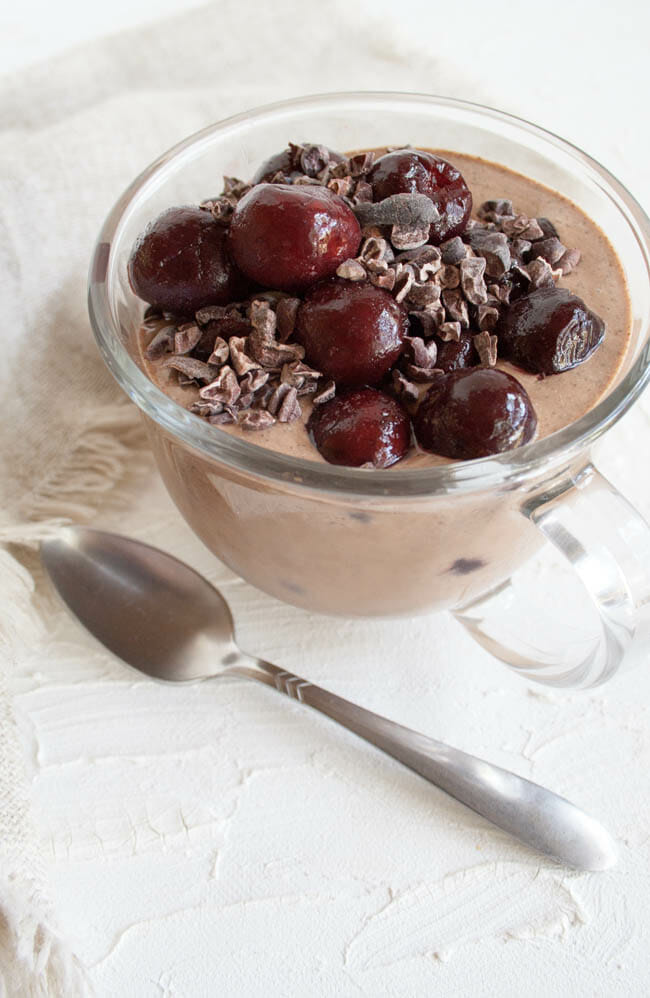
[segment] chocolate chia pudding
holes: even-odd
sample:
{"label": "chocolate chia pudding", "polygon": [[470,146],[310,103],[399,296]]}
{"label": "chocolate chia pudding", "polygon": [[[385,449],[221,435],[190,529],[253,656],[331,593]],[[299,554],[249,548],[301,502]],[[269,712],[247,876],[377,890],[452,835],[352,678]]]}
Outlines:
{"label": "chocolate chia pudding", "polygon": [[[303,286],[291,275],[278,295],[267,295],[258,274],[253,288],[229,272],[221,301],[248,301],[247,309],[228,312],[227,304],[208,305],[189,299],[181,314],[151,310],[135,334],[141,367],[166,395],[214,423],[214,432],[244,439],[276,453],[320,463],[330,459],[317,431],[334,399],[355,399],[369,391],[389,399],[415,421],[417,436],[390,437],[385,463],[373,443],[364,461],[364,429],[356,422],[352,435],[360,457],[334,462],[368,467],[367,474],[391,476],[389,465],[417,470],[447,464],[461,456],[482,456],[548,436],[591,410],[614,383],[628,351],[631,320],[625,277],[613,247],[595,222],[564,196],[504,167],[456,152],[436,151],[433,155],[451,163],[471,193],[472,219],[417,247],[405,222],[392,245],[387,223],[373,224],[367,172],[357,179],[359,216],[360,233],[350,233],[330,282],[384,290],[409,318],[394,360],[366,386],[363,375],[348,384],[319,371],[310,353],[300,349],[300,311],[321,274]],[[346,615],[408,614],[464,604],[505,578],[540,544],[536,530],[521,515],[522,495],[505,488],[497,504],[493,492],[409,502],[337,500],[304,492],[294,483],[271,485],[226,468],[218,476],[206,457],[157,432],[151,436],[164,480],[182,513],[206,544],[239,574],[279,598],[310,609]],[[526,428],[502,445],[463,454],[427,443],[422,414],[441,384],[451,382],[454,368],[478,376],[510,375],[523,399]],[[585,356],[557,374],[547,361],[528,371],[513,346],[505,347],[517,301],[543,289],[565,289],[584,303],[588,329],[581,344]],[[250,357],[250,332],[267,324],[271,311],[275,354],[265,365]],[[501,233],[496,245],[508,246],[511,289],[498,299],[507,275],[480,242],[485,233]],[[415,288],[402,298],[385,278],[386,260],[404,283],[410,253],[416,266]],[[377,260],[377,246],[389,243],[383,266],[361,272],[365,262],[356,252],[369,242]],[[331,159],[337,197],[345,192],[344,158]],[[294,184],[286,162],[276,157],[275,182]],[[449,362],[465,340],[472,351],[469,366]],[[225,210],[217,198],[202,210],[208,219]],[[318,193],[323,187],[306,183],[295,186]],[[436,283],[438,298],[422,285]],[[246,195],[235,189],[234,206]]]}

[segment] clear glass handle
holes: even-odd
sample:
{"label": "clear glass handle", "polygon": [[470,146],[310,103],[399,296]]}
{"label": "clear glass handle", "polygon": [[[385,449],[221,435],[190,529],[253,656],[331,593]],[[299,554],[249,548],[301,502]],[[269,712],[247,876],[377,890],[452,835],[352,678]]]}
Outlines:
{"label": "clear glass handle", "polygon": [[529,678],[555,686],[588,687],[602,684],[625,663],[626,667],[650,650],[650,526],[621,494],[589,463],[577,477],[561,485],[555,492],[538,494],[521,510],[570,564],[593,605],[590,635],[573,630],[579,601],[564,602],[554,620],[538,606],[540,601],[518,591],[515,576],[497,589],[454,612],[455,617],[485,649]]}

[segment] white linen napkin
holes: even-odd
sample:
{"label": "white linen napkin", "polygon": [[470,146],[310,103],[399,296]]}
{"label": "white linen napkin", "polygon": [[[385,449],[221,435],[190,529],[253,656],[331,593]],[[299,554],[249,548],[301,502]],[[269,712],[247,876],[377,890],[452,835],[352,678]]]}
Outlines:
{"label": "white linen napkin", "polygon": [[0,104],[0,283],[2,307],[0,384],[4,417],[0,426],[0,591],[3,613],[0,625],[0,995],[81,995],[89,988],[85,973],[59,937],[47,890],[45,863],[29,812],[29,788],[10,692],[15,666],[40,626],[30,600],[34,583],[25,552],[63,522],[90,518],[98,503],[125,500],[131,487],[126,473],[139,462],[148,462],[134,408],[125,400],[104,367],[90,332],[85,303],[86,272],[94,240],[108,209],[131,179],[156,155],[182,137],[229,114],[277,98],[338,89],[404,89],[459,93],[459,75],[421,49],[417,54],[388,21],[371,17],[367,8],[334,1],[326,10],[285,0],[264,8],[245,0],[229,0],[162,23],[106,39],[3,80]]}

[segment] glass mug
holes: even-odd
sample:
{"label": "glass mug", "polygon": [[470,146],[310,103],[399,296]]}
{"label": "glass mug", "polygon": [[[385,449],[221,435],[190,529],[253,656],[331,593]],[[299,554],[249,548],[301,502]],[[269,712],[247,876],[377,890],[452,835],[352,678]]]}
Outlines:
{"label": "glass mug", "polygon": [[[282,600],[313,611],[346,616],[409,615],[448,609],[494,655],[531,678],[559,686],[593,686],[650,647],[650,531],[644,520],[593,467],[591,448],[638,397],[649,378],[650,279],[650,220],[617,180],[580,150],[523,120],[475,104],[424,95],[359,93],[309,97],[276,104],[233,117],[201,131],[164,154],[130,185],[108,216],[95,247],[90,274],[88,310],[103,357],[118,382],[143,413],[155,459],[169,493],[192,529],[218,557],[247,581]],[[343,150],[402,144],[454,150],[504,164],[570,198],[601,226],[617,251],[628,281],[632,310],[632,342],[626,361],[607,397],[578,421],[546,438],[498,456],[416,470],[394,468],[388,471],[346,468],[287,457],[214,428],[166,397],[142,372],[133,344],[144,306],[128,286],[126,263],[136,235],[162,210],[174,204],[196,203],[213,194],[223,174],[247,178],[271,154],[304,137]],[[512,585],[512,576],[547,540],[569,561],[595,607],[593,636],[578,649],[553,645],[553,633],[534,634],[535,605]],[[516,620],[523,637],[509,626]]]}

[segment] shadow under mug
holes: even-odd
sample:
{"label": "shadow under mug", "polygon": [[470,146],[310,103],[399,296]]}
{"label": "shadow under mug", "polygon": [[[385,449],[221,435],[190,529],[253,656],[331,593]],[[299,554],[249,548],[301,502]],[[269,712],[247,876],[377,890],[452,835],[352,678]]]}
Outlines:
{"label": "shadow under mug", "polygon": [[[143,412],[156,462],[170,495],[193,530],[219,558],[246,580],[278,598],[313,611],[348,616],[405,615],[449,609],[475,639],[497,657],[531,678],[559,686],[593,686],[650,649],[650,527],[592,464],[592,447],[640,395],[650,373],[650,220],[619,182],[586,154],[548,132],[501,112],[452,99],[406,94],[335,94],[289,101],[248,112],[207,128],[174,147],[136,178],[111,211],[100,233],[89,272],[89,313],[98,344],[113,375]],[[581,419],[548,437],[502,455],[419,470],[396,468],[380,473],[289,458],[215,429],[170,400],[147,377],[138,364],[135,336],[144,309],[127,284],[126,263],[135,238],[151,219],[170,204],[197,203],[214,192],[221,174],[248,177],[260,162],[292,140],[306,137],[341,149],[407,144],[452,149],[501,163],[568,196],[605,230],[622,263],[631,297],[632,343],[624,365],[608,396]],[[553,626],[542,626],[534,601],[520,594],[512,578],[547,540],[573,568],[595,610],[592,636],[574,643],[558,641]]]}

